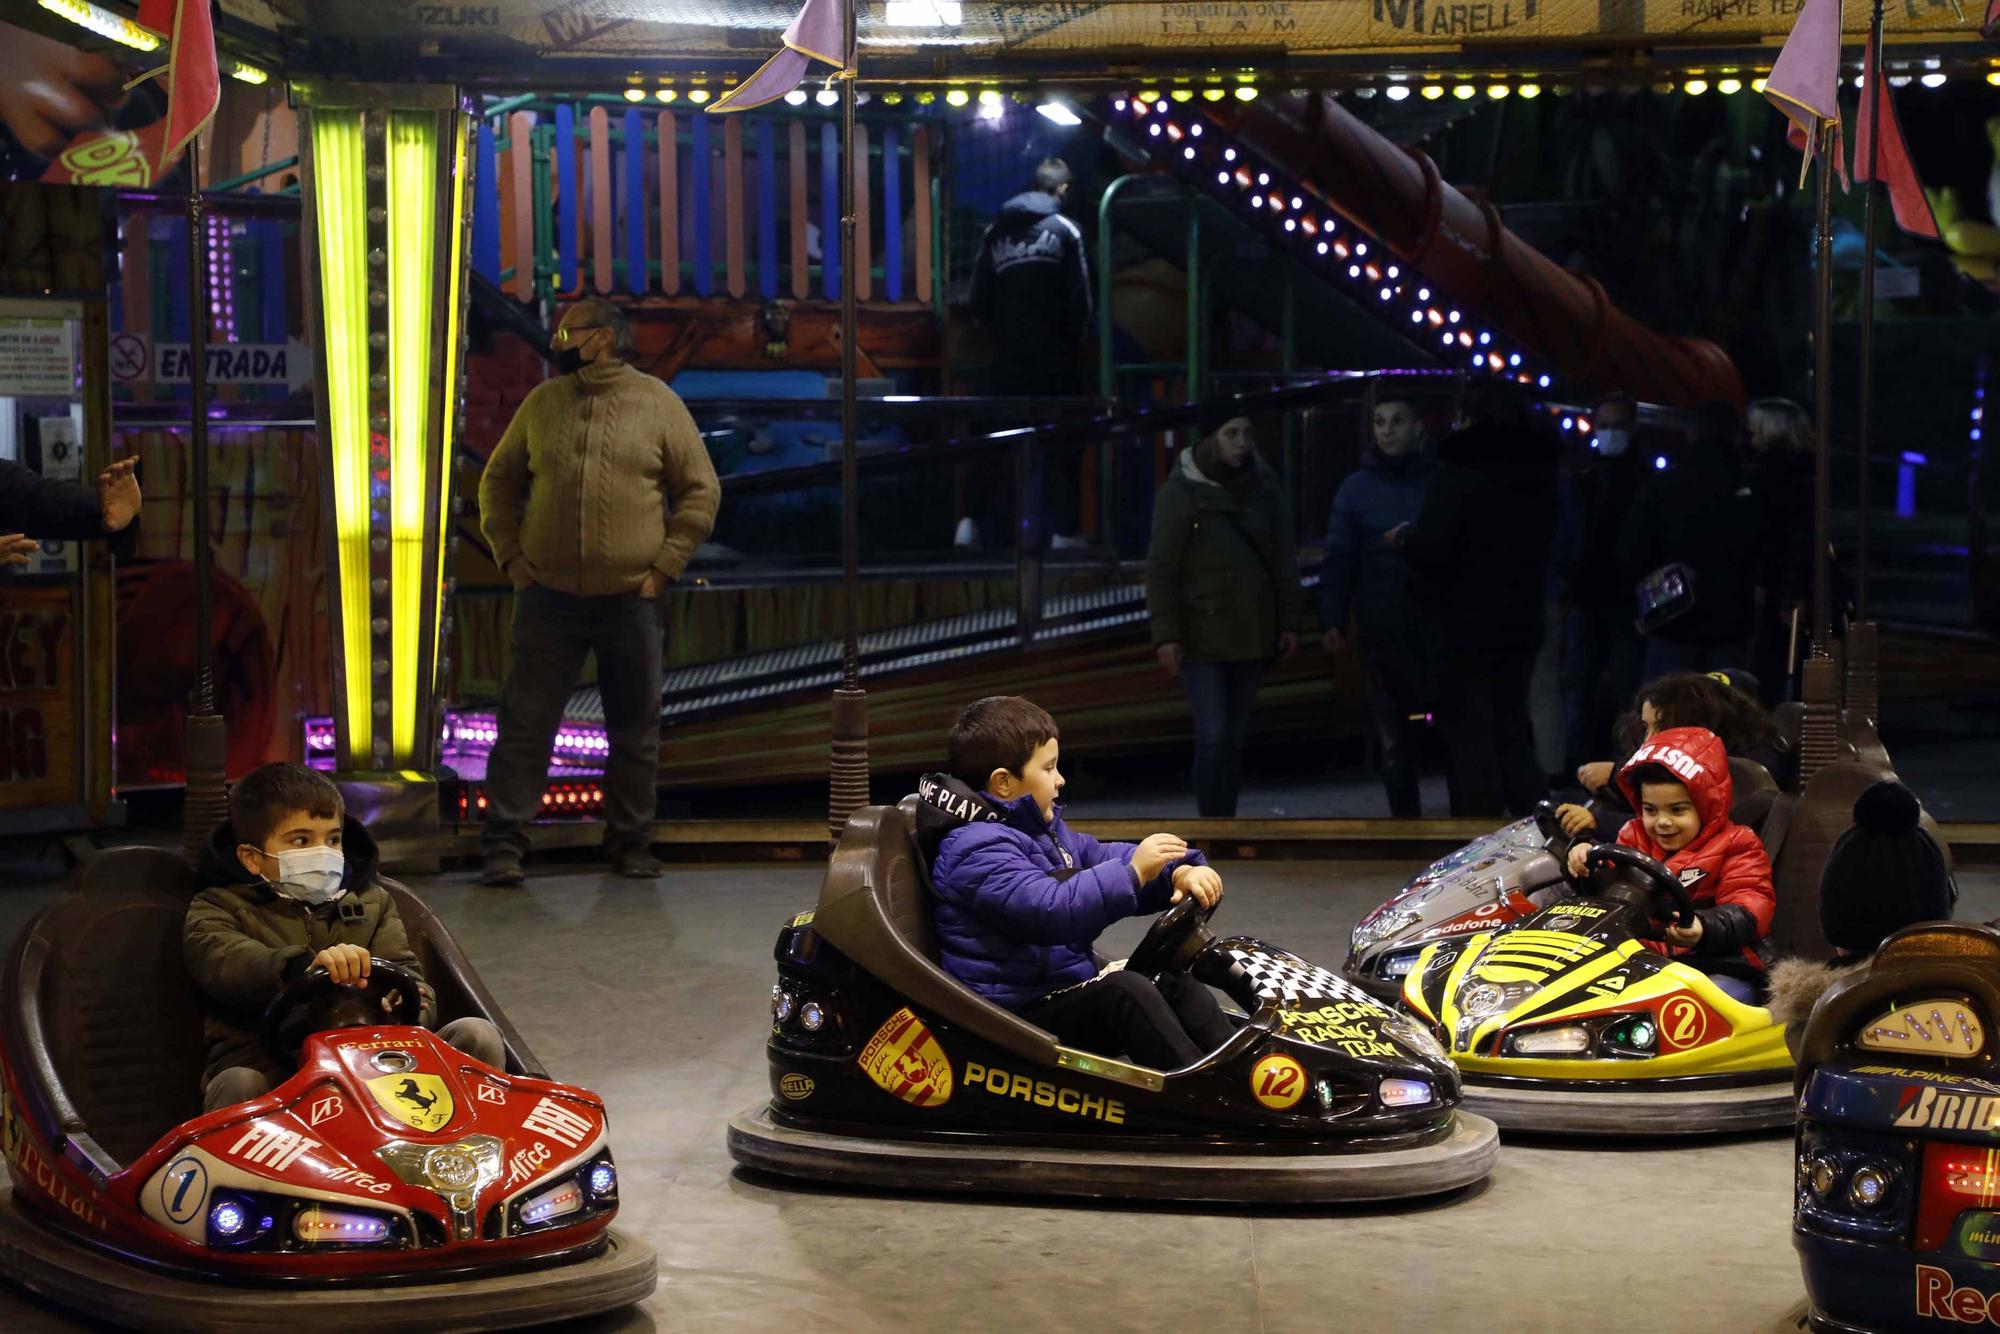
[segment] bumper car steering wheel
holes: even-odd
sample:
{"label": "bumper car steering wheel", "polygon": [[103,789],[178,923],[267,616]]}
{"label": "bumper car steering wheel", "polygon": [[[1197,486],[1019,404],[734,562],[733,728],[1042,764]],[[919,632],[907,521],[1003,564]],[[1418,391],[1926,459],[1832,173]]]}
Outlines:
{"label": "bumper car steering wheel", "polygon": [[283,988],[265,1010],[260,1038],[267,1052],[285,1067],[296,1066],[299,1049],[308,1034],[330,1028],[371,1025],[385,1022],[418,1023],[422,1008],[421,984],[414,974],[384,959],[371,956],[367,981],[358,987],[335,983],[325,967],[313,967]]}
{"label": "bumper car steering wheel", "polygon": [[1659,861],[1633,848],[1620,844],[1597,844],[1586,854],[1586,865],[1593,871],[1606,866],[1619,866],[1637,872],[1646,878],[1655,894],[1670,901],[1674,907],[1670,919],[1679,926],[1689,926],[1695,919],[1695,910],[1686,888],[1674,873]]}
{"label": "bumper car steering wheel", "polygon": [[1210,939],[1203,929],[1215,910],[1213,905],[1205,907],[1191,894],[1159,915],[1128,959],[1126,970],[1151,978],[1163,972],[1183,972]]}

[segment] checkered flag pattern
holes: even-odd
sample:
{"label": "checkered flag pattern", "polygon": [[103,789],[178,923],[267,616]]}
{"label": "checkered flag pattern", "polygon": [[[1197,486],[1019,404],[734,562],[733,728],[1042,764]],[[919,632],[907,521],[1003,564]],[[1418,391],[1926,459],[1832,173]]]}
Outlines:
{"label": "checkered flag pattern", "polygon": [[1367,993],[1337,975],[1286,952],[1231,946],[1226,951],[1251,982],[1260,998],[1288,1005],[1316,1002],[1360,1001],[1376,1007],[1380,1003]]}

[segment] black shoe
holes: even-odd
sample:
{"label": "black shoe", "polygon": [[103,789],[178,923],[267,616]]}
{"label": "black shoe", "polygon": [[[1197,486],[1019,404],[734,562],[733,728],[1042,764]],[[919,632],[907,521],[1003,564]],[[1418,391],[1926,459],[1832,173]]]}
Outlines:
{"label": "black shoe", "polygon": [[497,887],[514,887],[524,884],[524,877],[521,854],[511,849],[497,849],[484,853],[481,877],[482,885]]}
{"label": "black shoe", "polygon": [[641,846],[613,851],[609,856],[610,867],[613,874],[626,878],[648,880],[657,880],[667,868],[646,849]]}

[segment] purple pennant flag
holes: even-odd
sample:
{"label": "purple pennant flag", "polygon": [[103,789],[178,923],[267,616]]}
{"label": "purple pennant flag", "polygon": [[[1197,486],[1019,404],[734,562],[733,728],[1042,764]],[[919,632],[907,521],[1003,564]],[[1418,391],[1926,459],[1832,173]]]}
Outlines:
{"label": "purple pennant flag", "polygon": [[1845,178],[1837,96],[1842,17],[1842,0],[1807,0],[1767,79],[1764,95],[1793,122],[1787,138],[1806,153],[1803,170],[1819,152],[1821,125],[1833,124],[1833,163]]}
{"label": "purple pennant flag", "polygon": [[814,60],[842,69],[847,4],[852,0],[808,0],[782,36],[785,47],[748,78],[707,107],[708,112],[740,111],[754,108],[782,98],[802,81]]}

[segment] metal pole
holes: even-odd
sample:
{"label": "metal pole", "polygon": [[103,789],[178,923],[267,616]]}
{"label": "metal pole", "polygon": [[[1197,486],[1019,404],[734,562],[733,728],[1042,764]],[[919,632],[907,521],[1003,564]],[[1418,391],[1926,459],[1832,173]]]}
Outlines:
{"label": "metal pole", "polygon": [[196,712],[214,712],[213,640],[209,609],[212,556],[208,450],[206,356],[209,310],[206,227],[199,181],[200,149],[198,135],[188,143],[187,164],[189,183],[187,196],[189,317],[189,352],[191,477],[193,490],[193,559],[196,583]]}
{"label": "metal pole", "polygon": [[185,753],[184,855],[195,861],[213,829],[226,815],[226,734],[222,718],[216,712],[211,588],[212,572],[212,526],[207,417],[206,347],[209,316],[208,248],[200,185],[199,136],[189,141],[187,160],[188,183],[186,212],[188,229],[190,432],[196,662],[196,681],[187,721]]}
{"label": "metal pole", "polygon": [[858,654],[856,622],[858,581],[858,493],[856,415],[857,276],[854,270],[856,259],[856,172],[866,170],[866,163],[853,160],[856,125],[856,4],[845,5],[841,196],[841,297],[842,447],[843,637],[843,689],[858,687]]}
{"label": "metal pole", "polygon": [[1831,653],[1830,486],[1830,442],[1832,422],[1831,305],[1832,289],[1830,217],[1835,125],[1829,121],[1819,126],[1818,188],[1816,213],[1815,416],[1816,435],[1814,533],[1815,550],[1811,654],[1816,658],[1829,658]]}
{"label": "metal pole", "polygon": [[1855,611],[1856,622],[1867,622],[1870,563],[1870,471],[1873,359],[1872,354],[1877,256],[1876,252],[1879,150],[1885,97],[1881,88],[1880,50],[1883,37],[1884,7],[1882,0],[1873,0],[1863,96],[1871,100],[1870,134],[1863,226],[1864,252],[1860,306],[1857,505]]}
{"label": "metal pole", "polygon": [[832,694],[829,832],[837,842],[854,812],[867,804],[869,796],[866,701],[858,679],[858,472],[856,422],[857,310],[856,239],[856,172],[866,170],[866,160],[855,161],[857,33],[856,4],[844,5],[841,188],[842,545],[843,549],[842,643],[842,684]]}

